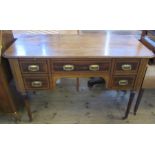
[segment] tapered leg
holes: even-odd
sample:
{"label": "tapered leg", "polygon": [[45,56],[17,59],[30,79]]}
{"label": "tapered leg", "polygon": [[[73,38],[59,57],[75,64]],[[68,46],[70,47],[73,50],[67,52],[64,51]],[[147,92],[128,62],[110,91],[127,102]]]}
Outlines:
{"label": "tapered leg", "polygon": [[128,104],[127,107],[125,114],[125,116],[121,119],[125,119],[128,118],[128,115],[130,111],[131,107],[135,94],[132,90],[130,93]]}
{"label": "tapered leg", "polygon": [[76,78],[76,89],[79,93],[79,78]]}
{"label": "tapered leg", "polygon": [[24,97],[24,101],[25,107],[27,111],[29,119],[29,121],[32,121],[32,114],[30,106],[28,99],[28,95],[26,94]]}
{"label": "tapered leg", "polygon": [[144,89],[140,89],[139,93],[138,94],[138,95],[134,109],[134,115],[136,115],[138,108],[142,98],[144,91]]}

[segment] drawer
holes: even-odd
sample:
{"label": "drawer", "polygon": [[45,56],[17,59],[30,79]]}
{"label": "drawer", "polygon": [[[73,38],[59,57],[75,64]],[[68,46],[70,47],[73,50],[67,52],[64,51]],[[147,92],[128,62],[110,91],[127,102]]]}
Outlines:
{"label": "drawer", "polygon": [[49,89],[49,81],[48,77],[23,77],[24,82],[26,90],[32,90],[45,89]]}
{"label": "drawer", "polygon": [[76,71],[77,73],[77,71],[82,72],[80,71],[86,72],[90,71],[92,72],[96,72],[94,71],[98,72],[100,71],[103,72],[109,72],[111,64],[110,65],[110,61],[104,62],[89,61],[87,62],[75,61],[77,62],[73,61],[75,62],[71,61],[66,61],[61,62],[54,62],[52,63],[53,67],[53,71],[56,72],[72,72]]}
{"label": "drawer", "polygon": [[48,73],[47,61],[45,60],[40,59],[42,60],[39,59],[33,60],[34,59],[30,60],[32,59],[28,60],[21,60],[19,61],[22,74],[23,73]]}
{"label": "drawer", "polygon": [[114,69],[114,73],[124,73],[122,74],[127,73],[137,73],[139,66],[140,60],[138,59],[128,60],[130,59],[117,59],[115,60]]}
{"label": "drawer", "polygon": [[112,88],[115,89],[122,89],[120,90],[132,89],[134,87],[135,77],[136,76],[114,76],[112,79]]}

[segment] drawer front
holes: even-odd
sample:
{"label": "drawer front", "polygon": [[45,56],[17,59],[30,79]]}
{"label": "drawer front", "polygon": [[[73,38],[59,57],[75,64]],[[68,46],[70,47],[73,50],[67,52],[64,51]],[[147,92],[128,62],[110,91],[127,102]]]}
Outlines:
{"label": "drawer front", "polygon": [[45,89],[49,89],[49,81],[48,77],[25,77],[23,78],[26,90],[36,90]]}
{"label": "drawer front", "polygon": [[112,88],[115,89],[122,89],[120,90],[132,89],[134,87],[135,77],[136,76],[114,76],[112,79]]}
{"label": "drawer front", "polygon": [[46,60],[42,60],[36,59],[38,60],[20,60],[19,62],[20,64],[22,74],[23,73],[48,73],[47,61]]}
{"label": "drawer front", "polygon": [[72,72],[77,71],[75,72],[79,71],[88,72],[88,71],[95,72],[95,71],[97,72],[99,71],[104,72],[108,72],[110,69],[110,62],[77,62],[67,61],[69,62],[65,61],[67,62],[53,62],[53,71],[56,72]]}
{"label": "drawer front", "polygon": [[121,60],[117,59],[116,61],[115,59],[114,73],[124,73],[122,74],[127,73],[137,73],[139,66],[140,60],[139,59],[129,60],[130,59],[124,60],[126,59]]}

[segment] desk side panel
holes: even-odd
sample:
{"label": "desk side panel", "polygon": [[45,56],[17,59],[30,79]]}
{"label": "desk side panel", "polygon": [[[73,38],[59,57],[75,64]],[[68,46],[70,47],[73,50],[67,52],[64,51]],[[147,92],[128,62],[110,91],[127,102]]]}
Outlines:
{"label": "desk side panel", "polygon": [[141,59],[140,66],[139,64],[139,69],[137,75],[134,87],[134,90],[139,90],[141,88],[145,75],[148,63],[149,59]]}
{"label": "desk side panel", "polygon": [[18,60],[19,59],[9,59],[9,61],[11,68],[12,72],[15,82],[17,90],[22,93],[25,93],[25,88],[22,76],[19,63]]}

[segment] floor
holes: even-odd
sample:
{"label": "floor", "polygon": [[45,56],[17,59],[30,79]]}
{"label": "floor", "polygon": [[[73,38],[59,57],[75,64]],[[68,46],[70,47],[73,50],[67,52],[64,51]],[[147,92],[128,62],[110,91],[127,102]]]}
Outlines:
{"label": "floor", "polygon": [[[29,100],[31,105],[33,116],[33,121],[29,123],[27,114],[22,105],[20,109],[19,113],[21,117],[21,121],[15,122],[14,118],[10,115],[0,114],[0,124],[12,124],[16,123],[23,124],[68,124],[139,124],[137,123],[154,124],[155,122],[155,102],[154,104],[155,96],[155,90],[145,90],[138,112],[136,116],[133,115],[133,106],[130,113],[128,119],[122,120],[127,105],[129,94],[129,92],[116,91],[106,90],[103,84],[97,85],[90,89],[88,88],[87,83],[89,79],[80,79],[80,89],[78,93],[76,90],[75,79],[62,79],[57,82],[57,88],[52,91],[45,91],[35,92],[37,94],[29,93]],[[133,35],[138,38],[141,31],[111,31],[112,33],[122,35]],[[24,37],[30,35],[35,34],[35,32],[30,31],[24,32],[26,31],[14,31],[15,37]],[[81,33],[91,33],[88,31],[81,31]],[[49,31],[42,31],[43,34]],[[37,30],[36,33],[41,33]],[[55,30],[53,33],[57,33]]]}
{"label": "floor", "polygon": [[155,102],[154,104],[155,96],[155,90],[146,90],[144,93],[139,110],[136,116],[133,115],[133,106],[128,118],[127,120],[122,120],[125,111],[129,96],[129,92],[116,91],[106,90],[103,84],[96,85],[91,89],[87,87],[87,81],[90,79],[80,79],[80,89],[78,93],[76,90],[75,83],[75,79],[61,79],[57,84],[57,88],[53,91],[45,91],[35,92],[37,94],[29,93],[29,100],[31,105],[33,116],[33,121],[29,123],[27,114],[24,108],[22,106],[19,113],[21,117],[21,121],[15,122],[14,118],[10,115],[6,115],[2,114],[0,116],[0,124],[10,124],[14,123],[25,124],[31,123],[29,124],[138,124],[138,123],[142,124],[155,123]]}

